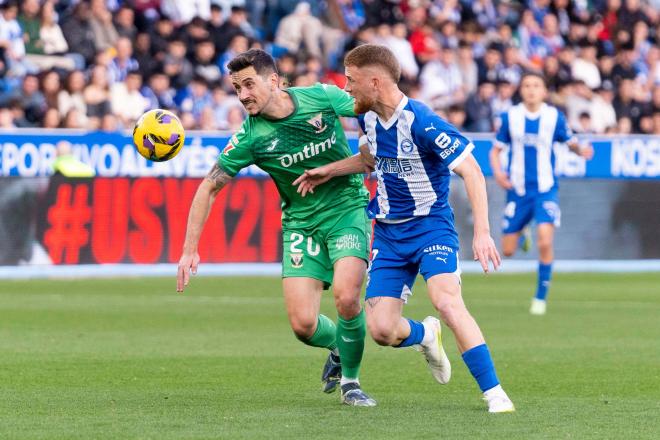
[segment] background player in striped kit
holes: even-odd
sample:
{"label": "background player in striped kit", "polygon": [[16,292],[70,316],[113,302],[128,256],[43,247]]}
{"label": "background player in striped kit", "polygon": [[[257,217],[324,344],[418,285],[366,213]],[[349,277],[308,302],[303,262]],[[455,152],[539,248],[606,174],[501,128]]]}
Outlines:
{"label": "background player in striped kit", "polygon": [[500,257],[490,234],[485,179],[471,152],[474,145],[423,103],[408,98],[398,88],[400,67],[392,52],[383,46],[367,44],[354,49],[345,56],[347,82],[346,89],[355,99],[355,109],[366,138],[361,147],[362,154],[306,172],[294,182],[303,196],[325,181],[328,185],[339,176],[361,172],[366,164],[375,169],[378,179],[376,195],[366,209],[370,217],[376,219],[366,295],[367,323],[371,335],[379,345],[398,347],[416,346],[424,353],[434,378],[442,385],[450,380],[451,368],[441,343],[441,331],[439,319],[429,316],[421,322],[403,317],[403,306],[410,295],[417,274],[421,272],[427,283],[430,299],[442,319],[452,330],[463,359],[484,394],[490,413],[514,412],[514,405],[500,385],[489,350],[479,327],[463,303],[458,256],[459,244],[448,199],[450,176],[452,170],[463,178],[474,216],[473,253],[485,272],[489,272],[489,262],[496,268],[500,265]]}
{"label": "background player in striped kit", "polygon": [[[502,114],[502,124],[496,136],[497,141],[490,153],[491,166],[497,183],[507,191],[507,203],[504,211],[502,248],[504,256],[512,256],[518,247],[522,230],[533,220],[537,225],[537,242],[539,258],[537,289],[530,308],[532,314],[541,315],[546,313],[546,299],[550,282],[554,256],[553,241],[555,228],[560,226],[561,215],[558,196],[558,184],[554,172],[555,155],[553,149],[554,142],[565,142],[572,151],[589,160],[593,157],[593,148],[589,145],[580,145],[568,125],[566,118],[562,112],[544,102],[547,92],[543,76],[536,73],[525,73],[520,82],[521,102]],[[507,155],[506,168],[502,167],[500,159],[502,150]]]}

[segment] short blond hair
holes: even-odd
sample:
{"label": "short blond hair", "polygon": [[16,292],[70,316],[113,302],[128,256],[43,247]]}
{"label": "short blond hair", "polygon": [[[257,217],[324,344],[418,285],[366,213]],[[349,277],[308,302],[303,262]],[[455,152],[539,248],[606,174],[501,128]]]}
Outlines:
{"label": "short blond hair", "polygon": [[400,82],[401,72],[400,64],[391,50],[384,46],[372,44],[364,44],[353,49],[344,57],[344,66],[355,66],[359,68],[367,66],[379,66],[385,69],[391,78],[396,83]]}

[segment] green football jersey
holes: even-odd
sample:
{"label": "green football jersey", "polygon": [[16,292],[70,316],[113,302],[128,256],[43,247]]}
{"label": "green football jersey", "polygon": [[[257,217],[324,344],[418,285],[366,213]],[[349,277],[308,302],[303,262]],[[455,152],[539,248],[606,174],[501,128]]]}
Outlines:
{"label": "green football jersey", "polygon": [[244,122],[240,130],[234,134],[218,158],[218,163],[229,175],[234,176],[242,168],[255,164],[271,176],[277,187],[282,200],[282,224],[292,227],[313,227],[323,221],[324,215],[331,210],[341,210],[366,206],[369,197],[361,175],[354,175],[337,177],[316,188],[313,194],[301,197],[291,183],[307,170],[352,156],[339,116],[355,116],[353,109],[353,98],[336,86],[320,84],[308,87],[293,87],[286,90],[290,95],[295,108],[292,114],[282,119],[274,120],[261,116],[249,116]]}

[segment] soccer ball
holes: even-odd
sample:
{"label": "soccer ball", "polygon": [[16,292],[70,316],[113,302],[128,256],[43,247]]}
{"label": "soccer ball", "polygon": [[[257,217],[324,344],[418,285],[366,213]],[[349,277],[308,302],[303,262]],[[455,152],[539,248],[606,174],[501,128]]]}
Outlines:
{"label": "soccer ball", "polygon": [[184,142],[185,134],[182,124],[176,115],[169,111],[161,109],[155,109],[145,113],[139,118],[133,131],[133,138],[134,144],[140,154],[148,160],[160,162],[170,160],[178,154],[182,147]]}

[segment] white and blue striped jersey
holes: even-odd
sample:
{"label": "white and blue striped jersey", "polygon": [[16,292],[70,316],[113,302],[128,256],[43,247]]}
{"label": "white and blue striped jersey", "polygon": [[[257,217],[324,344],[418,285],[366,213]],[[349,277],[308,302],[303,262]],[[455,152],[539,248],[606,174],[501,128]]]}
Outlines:
{"label": "white and blue striped jersey", "polygon": [[502,144],[507,156],[506,165],[509,178],[513,185],[513,191],[520,196],[530,193],[545,193],[558,187],[554,172],[555,158],[553,147],[555,142],[567,142],[573,140],[573,134],[563,113],[554,107],[543,103],[541,107],[536,113],[529,112],[521,102],[512,107],[506,112],[502,114],[501,126],[496,136],[497,141]]}
{"label": "white and blue striped jersey", "polygon": [[450,171],[460,164],[470,153],[474,147],[470,141],[459,133],[457,129],[434,113],[429,107],[422,103],[404,96],[388,121],[382,121],[375,112],[370,111],[358,117],[359,123],[367,138],[371,154],[376,158],[377,190],[367,209],[370,218],[383,219],[408,219],[420,216],[441,216],[446,218],[453,224],[452,212],[448,202]]}

